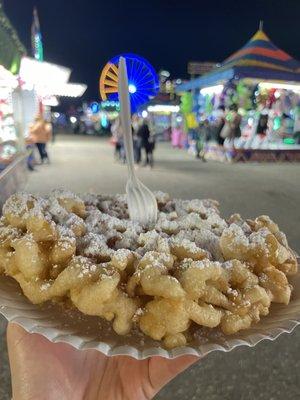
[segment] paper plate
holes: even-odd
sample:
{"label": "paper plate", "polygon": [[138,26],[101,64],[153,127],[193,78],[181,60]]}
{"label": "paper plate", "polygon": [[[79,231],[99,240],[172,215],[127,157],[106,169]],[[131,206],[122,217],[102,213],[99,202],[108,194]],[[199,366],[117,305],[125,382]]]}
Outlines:
{"label": "paper plate", "polygon": [[52,342],[65,342],[78,349],[95,349],[108,356],[127,355],[141,360],[153,356],[160,356],[171,359],[183,355],[192,355],[203,356],[213,351],[223,351],[227,352],[239,346],[247,346],[252,347],[263,340],[274,340],[283,333],[291,333],[300,322],[300,272],[290,280],[294,288],[291,301],[289,305],[272,304],[269,315],[263,318],[260,322],[249,329],[227,337],[218,330],[200,329],[194,332],[189,345],[171,350],[167,350],[161,347],[160,343],[144,336],[141,332],[137,331],[125,336],[119,336],[114,332],[109,324],[97,317],[90,317],[73,310],[64,310],[59,305],[47,304],[40,306],[32,305],[22,293],[18,284],[12,278],[0,276],[0,313],[4,315],[7,320],[19,324],[29,332],[41,334]]}

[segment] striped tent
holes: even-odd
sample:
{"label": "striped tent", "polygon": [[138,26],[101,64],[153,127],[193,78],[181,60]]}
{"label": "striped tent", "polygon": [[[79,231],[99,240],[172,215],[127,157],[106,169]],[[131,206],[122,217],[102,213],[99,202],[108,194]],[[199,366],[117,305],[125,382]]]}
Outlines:
{"label": "striped tent", "polygon": [[236,52],[223,62],[222,68],[226,67],[227,68],[235,66],[263,68],[268,69],[282,71],[294,72],[299,69],[300,72],[300,63],[294,59],[284,51],[275,46],[265,33],[261,30],[258,30],[256,34],[248,41],[246,45]]}
{"label": "striped tent", "polygon": [[175,91],[178,92],[219,84],[234,78],[237,79],[248,79],[258,81],[262,81],[300,82],[300,63],[285,52],[274,45],[262,29],[259,29],[253,37],[238,51],[233,54],[222,63],[221,66],[207,74],[178,86]]}

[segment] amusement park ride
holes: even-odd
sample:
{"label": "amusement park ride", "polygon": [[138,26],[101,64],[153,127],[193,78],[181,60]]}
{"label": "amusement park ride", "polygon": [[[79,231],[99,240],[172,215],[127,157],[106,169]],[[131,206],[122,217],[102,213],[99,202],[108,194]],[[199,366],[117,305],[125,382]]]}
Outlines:
{"label": "amusement park ride", "polygon": [[159,86],[159,82],[158,77],[154,69],[148,61],[137,55],[129,53],[116,56],[109,61],[102,70],[99,83],[100,94],[103,101],[109,100],[110,101],[118,101],[118,70],[119,60],[121,56],[125,58],[129,83],[128,87],[130,96],[131,108],[132,113],[136,112],[139,107],[140,106],[146,103],[158,94]]}

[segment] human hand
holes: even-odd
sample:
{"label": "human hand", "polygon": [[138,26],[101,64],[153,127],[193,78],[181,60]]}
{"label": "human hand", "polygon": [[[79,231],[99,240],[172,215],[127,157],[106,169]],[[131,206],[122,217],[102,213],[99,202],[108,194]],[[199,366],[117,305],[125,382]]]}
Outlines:
{"label": "human hand", "polygon": [[28,333],[18,325],[9,323],[7,333],[7,338],[12,380],[13,400],[132,400],[149,400],[169,381],[200,358],[193,356],[184,356],[171,360],[160,357],[153,357],[140,361],[127,356],[120,356],[108,357],[95,350],[78,350],[65,343],[52,343],[41,335]]}

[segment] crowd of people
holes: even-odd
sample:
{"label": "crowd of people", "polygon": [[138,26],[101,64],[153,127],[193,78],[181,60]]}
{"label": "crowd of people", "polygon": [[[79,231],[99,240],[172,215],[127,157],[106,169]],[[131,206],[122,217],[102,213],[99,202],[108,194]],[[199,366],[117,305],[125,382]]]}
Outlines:
{"label": "crowd of people", "polygon": [[[239,114],[237,104],[233,104],[227,109],[223,106],[218,107],[218,109],[214,111],[213,120],[204,119],[197,128],[189,129],[186,139],[186,147],[190,147],[196,155],[196,157],[205,161],[204,155],[205,143],[210,142],[218,143],[219,146],[223,146],[227,149],[240,148],[268,148],[269,143],[281,145],[285,138],[292,138],[294,144],[300,144],[300,130],[294,127],[292,119],[288,115],[284,114],[275,118],[268,115],[267,111],[263,110],[259,115],[248,119],[253,121],[251,125]],[[172,133],[172,143],[173,147],[185,147],[183,131],[177,127]],[[276,121],[279,121],[276,127]]]}
{"label": "crowd of people", "polygon": [[200,133],[198,138],[198,142],[200,142],[200,149],[202,150],[206,141],[213,140],[223,147],[225,140],[229,144],[237,138],[241,136],[241,130],[240,126],[242,118],[238,112],[238,107],[234,104],[226,111],[224,106],[221,106],[217,109],[214,122],[209,123],[208,119],[204,121],[199,129]]}
{"label": "crowd of people", "polygon": [[[133,115],[132,120],[132,129],[133,141],[134,157],[135,163],[138,165],[148,166],[152,168],[154,163],[153,154],[155,147],[155,140],[154,136],[151,132],[147,118],[142,118],[136,115]],[[111,127],[112,141],[115,147],[115,159],[120,162],[125,163],[126,159],[123,136],[123,131],[121,121],[118,116]]]}
{"label": "crowd of people", "polygon": [[240,126],[242,118],[238,112],[238,107],[234,104],[226,111],[224,106],[220,106],[216,111],[214,117],[214,121],[209,121],[208,119],[204,119],[197,128],[189,129],[186,139],[187,143],[184,144],[185,136],[181,127],[175,127],[172,131],[172,138],[171,138],[173,147],[182,147],[191,146],[197,158],[205,162],[204,151],[205,143],[209,141],[214,141],[223,147],[224,143],[229,146],[235,139],[241,136],[241,130]]}

